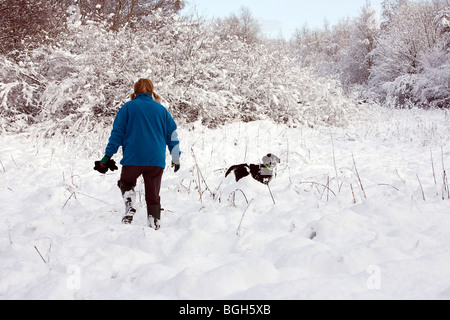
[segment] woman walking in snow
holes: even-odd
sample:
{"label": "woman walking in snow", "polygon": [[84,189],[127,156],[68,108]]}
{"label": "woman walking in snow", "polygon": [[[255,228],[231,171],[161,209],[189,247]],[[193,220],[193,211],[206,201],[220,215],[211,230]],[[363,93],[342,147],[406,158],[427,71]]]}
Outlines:
{"label": "woman walking in snow", "polygon": [[180,167],[180,150],[176,124],[171,115],[164,106],[160,105],[161,99],[154,91],[154,84],[148,79],[141,79],[134,85],[134,92],[131,96],[131,100],[123,105],[115,118],[109,142],[106,148],[105,155],[101,161],[96,161],[94,169],[104,174],[110,169],[113,171],[118,169],[111,157],[118,152],[118,147],[122,146],[123,156],[121,163],[123,167],[118,185],[121,191],[125,204],[125,214],[122,220],[123,224],[131,224],[136,210],[135,203],[136,197],[135,188],[138,177],[142,175],[144,179],[147,213],[149,226],[156,230],[160,228],[161,211],[160,196],[160,190],[162,177],[165,166],[166,150],[167,145],[172,157],[172,165],[177,173]]}

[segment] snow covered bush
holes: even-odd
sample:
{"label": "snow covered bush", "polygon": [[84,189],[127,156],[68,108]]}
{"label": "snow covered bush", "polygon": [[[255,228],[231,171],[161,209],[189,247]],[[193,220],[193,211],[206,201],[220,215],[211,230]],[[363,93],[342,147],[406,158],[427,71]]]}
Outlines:
{"label": "snow covered bush", "polygon": [[450,104],[450,52],[446,54],[440,50],[436,50],[421,56],[420,60],[422,71],[418,74],[409,74],[398,76],[393,82],[387,82],[382,85],[382,89],[386,94],[385,105],[392,107],[396,107],[400,106],[405,107],[438,108],[449,108]]}
{"label": "snow covered bush", "polygon": [[297,60],[300,65],[314,68],[319,75],[338,77],[346,92],[350,94],[355,90],[360,90],[360,96],[370,100],[374,97],[385,106],[399,108],[408,107],[435,108],[449,108],[449,76],[450,62],[449,58],[450,38],[450,11],[447,0],[424,1],[420,0],[387,0],[382,3],[383,14],[381,18],[376,9],[368,3],[362,7],[360,15],[353,19],[344,19],[334,26],[325,25],[320,30],[311,30],[306,26],[296,32],[291,42]]}
{"label": "snow covered bush", "polygon": [[31,123],[36,122],[36,118],[39,113],[39,93],[42,89],[42,84],[35,75],[31,72],[25,63],[33,63],[29,61],[24,62],[18,64],[4,57],[0,57],[0,113],[1,119],[0,128],[3,130],[7,129],[17,131],[23,130]]}
{"label": "snow covered bush", "polygon": [[374,63],[371,73],[369,84],[387,106],[396,107],[409,107],[414,106],[428,108],[435,107],[448,108],[450,97],[449,83],[450,65],[450,56],[445,41],[445,30],[446,16],[441,13],[439,2],[434,6],[428,2],[420,1],[416,2],[406,1],[397,10],[391,19],[387,23],[383,32],[379,38],[377,47],[372,52]]}
{"label": "snow covered bush", "polygon": [[303,68],[295,62],[294,55],[287,42],[265,39],[247,41],[246,37],[231,34],[193,16],[182,18],[176,14],[168,14],[162,10],[155,10],[151,15],[134,27],[126,26],[113,31],[106,22],[90,21],[82,23],[73,16],[68,20],[66,32],[52,42],[24,52],[19,65],[3,57],[0,82],[1,94],[1,111],[11,126],[16,126],[15,118],[20,117],[26,118],[27,123],[51,123],[52,131],[61,130],[76,133],[75,123],[104,122],[109,125],[120,107],[129,99],[135,81],[140,78],[151,78],[155,84],[155,90],[163,99],[163,103],[180,123],[201,121],[204,126],[215,127],[237,120],[246,122],[264,119],[295,125],[327,125],[342,126],[348,124],[348,117],[356,113],[355,102],[346,97],[339,82],[329,77],[319,77],[310,69]]}

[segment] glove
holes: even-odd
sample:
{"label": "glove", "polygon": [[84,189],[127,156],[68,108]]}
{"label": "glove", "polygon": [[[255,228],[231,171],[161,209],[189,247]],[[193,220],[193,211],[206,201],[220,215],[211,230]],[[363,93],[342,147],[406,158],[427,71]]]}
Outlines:
{"label": "glove", "polygon": [[107,170],[108,172],[108,167],[107,167],[100,162],[102,161],[95,161],[95,163],[94,170],[95,170],[103,174],[106,174]]}
{"label": "glove", "polygon": [[118,168],[115,161],[110,159],[110,160],[107,161],[106,166],[108,168],[112,171],[118,170]]}
{"label": "glove", "polygon": [[96,161],[95,163],[94,170],[95,170],[105,175],[108,170],[109,169],[112,171],[118,170],[118,168],[114,160],[111,160],[109,156],[104,156],[102,160],[100,161]]}
{"label": "glove", "polygon": [[172,168],[174,168],[174,172],[177,172],[180,168],[180,160],[172,160]]}

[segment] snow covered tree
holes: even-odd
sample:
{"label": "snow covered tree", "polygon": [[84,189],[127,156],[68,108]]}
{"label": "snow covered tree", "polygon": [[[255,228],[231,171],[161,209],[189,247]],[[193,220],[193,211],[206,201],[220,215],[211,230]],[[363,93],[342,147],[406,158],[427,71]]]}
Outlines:
{"label": "snow covered tree", "polygon": [[169,13],[159,8],[133,25],[126,24],[115,30],[107,20],[84,20],[80,6],[74,3],[68,6],[64,18],[67,22],[64,31],[51,42],[23,52],[23,58],[17,63],[0,54],[0,113],[13,130],[20,130],[30,124],[39,123],[44,124],[48,135],[60,130],[73,134],[99,123],[110,124],[114,116],[130,95],[134,82],[141,77],[154,80],[156,92],[163,98],[163,103],[181,123],[201,121],[204,126],[215,127],[234,120],[249,121],[268,118],[293,125],[344,125],[348,123],[348,116],[355,113],[354,103],[347,98],[338,82],[328,78],[319,78],[311,70],[303,68],[295,62],[293,52],[285,41],[250,37],[253,33],[239,33],[241,29],[229,30],[227,24],[213,25],[195,17],[181,17],[175,13]]}
{"label": "snow covered tree", "polygon": [[327,49],[330,43],[331,35],[327,29],[316,29],[312,30],[305,24],[301,29],[297,29],[291,41],[294,52],[295,51],[297,59],[301,66],[308,67],[327,69],[327,67],[322,67],[324,62],[326,62],[327,54],[331,51]]}
{"label": "snow covered tree", "polygon": [[377,38],[378,38],[380,29],[380,21],[379,16],[375,8],[367,1],[365,6],[362,7],[360,16],[353,20],[350,24],[349,32],[347,40],[348,42],[347,46],[343,46],[342,50],[339,53],[338,62],[340,77],[343,84],[347,86],[354,84],[366,84],[368,80],[373,63],[373,59],[371,54],[375,47]]}
{"label": "snow covered tree", "polygon": [[58,7],[67,8],[71,6],[75,6],[79,9],[83,23],[91,21],[103,22],[107,22],[112,30],[117,30],[126,25],[132,25],[147,18],[158,10],[167,15],[180,11],[184,6],[184,0],[82,0],[53,0]]}
{"label": "snow covered tree", "polygon": [[449,49],[450,47],[450,2],[447,0],[445,1],[445,5],[442,5],[442,9],[438,11],[434,21],[437,32],[441,38],[442,39],[442,43],[443,49]]}
{"label": "snow covered tree", "polygon": [[0,28],[1,32],[0,41],[0,49],[4,54],[30,46],[36,46],[49,37],[54,29],[52,18],[52,10],[48,5],[47,0],[0,0]]}
{"label": "snow covered tree", "polygon": [[365,5],[361,8],[361,12],[359,16],[353,19],[347,18],[340,21],[335,25],[330,27],[326,22],[322,29],[310,30],[306,25],[297,30],[291,42],[293,47],[296,52],[299,63],[303,66],[308,66],[312,67],[322,76],[332,76],[337,75],[340,79],[343,85],[347,88],[355,84],[362,85],[366,84],[373,64],[371,53],[375,46],[380,30],[380,18],[376,9],[367,1]]}
{"label": "snow covered tree", "polygon": [[[436,105],[445,107],[436,96],[425,94],[424,89],[428,87],[434,82],[432,78],[438,76],[437,74],[428,79],[430,68],[434,68],[439,75],[439,79],[445,79],[444,75],[448,73],[448,55],[444,52],[437,53],[441,37],[437,30],[435,21],[442,4],[438,0],[433,4],[423,1],[404,1],[398,0],[393,3],[398,6],[389,6],[387,11],[389,19],[385,25],[376,47],[373,51],[374,64],[371,71],[370,84],[373,89],[387,105],[403,107],[415,106],[430,107]],[[448,96],[448,81],[444,81],[440,86],[436,87],[431,91],[443,90],[443,94]],[[393,7],[397,10],[392,11]]]}
{"label": "snow covered tree", "polygon": [[241,7],[238,15],[232,13],[229,17],[222,19],[217,19],[215,23],[217,24],[217,31],[223,36],[237,36],[241,40],[249,44],[257,42],[261,36],[261,28],[259,23],[256,18],[254,18],[250,10],[246,7]]}

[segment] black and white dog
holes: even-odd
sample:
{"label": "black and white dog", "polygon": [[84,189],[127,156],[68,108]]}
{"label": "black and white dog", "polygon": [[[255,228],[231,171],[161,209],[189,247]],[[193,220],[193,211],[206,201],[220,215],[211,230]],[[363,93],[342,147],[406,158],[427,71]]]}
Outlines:
{"label": "black and white dog", "polygon": [[278,163],[280,163],[280,159],[276,156],[272,154],[268,154],[262,158],[262,164],[244,164],[234,165],[229,168],[225,175],[226,178],[231,172],[234,172],[236,180],[237,181],[249,175],[250,175],[256,180],[262,183],[267,185],[272,180],[275,173],[274,171]]}

